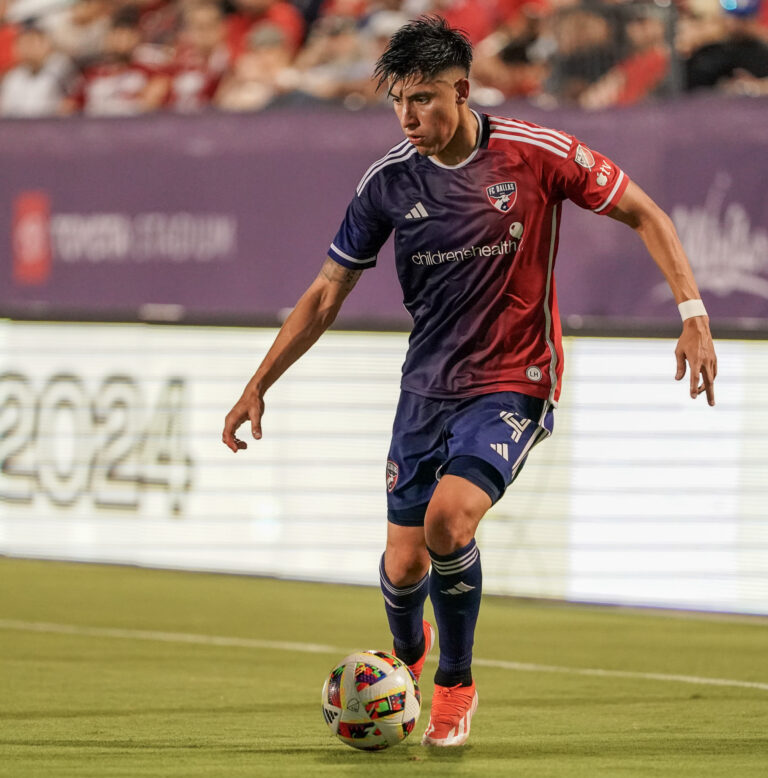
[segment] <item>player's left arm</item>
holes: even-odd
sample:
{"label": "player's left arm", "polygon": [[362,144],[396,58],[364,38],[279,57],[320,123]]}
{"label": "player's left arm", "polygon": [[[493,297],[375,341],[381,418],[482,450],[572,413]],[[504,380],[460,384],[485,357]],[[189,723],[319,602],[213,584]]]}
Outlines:
{"label": "player's left arm", "polygon": [[[619,201],[609,213],[611,217],[632,227],[642,239],[648,251],[664,275],[678,304],[688,300],[699,300],[700,295],[691,267],[671,219],[638,185],[631,181]],[[709,325],[709,318],[705,315],[696,315],[684,320],[682,333],[676,347],[677,370],[675,378],[680,381],[686,374],[686,362],[690,367],[690,392],[693,399],[705,391],[710,406],[714,406],[714,381],[717,374],[717,360]]]}

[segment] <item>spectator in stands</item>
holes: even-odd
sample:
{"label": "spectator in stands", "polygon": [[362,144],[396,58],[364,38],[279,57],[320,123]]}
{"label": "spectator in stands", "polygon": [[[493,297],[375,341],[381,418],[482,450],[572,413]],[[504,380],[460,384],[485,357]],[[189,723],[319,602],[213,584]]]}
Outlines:
{"label": "spectator in stands", "polygon": [[297,56],[290,74],[294,79],[295,91],[322,100],[335,100],[343,96],[347,85],[350,81],[357,82],[367,77],[370,82],[370,62],[366,55],[367,47],[365,38],[359,33],[357,20],[349,16],[333,15],[323,15],[313,25],[305,45]]}
{"label": "spectator in stands", "polygon": [[[551,104],[573,102],[587,108],[633,103],[668,86],[670,59],[662,19],[636,10],[650,4],[623,0],[73,0],[61,11],[61,0],[0,0],[0,75],[12,65],[21,4],[59,3],[59,11],[49,5],[36,25],[49,33],[55,49],[69,57],[86,73],[72,100],[65,101],[66,110],[81,110],[94,115],[138,114],[164,106],[180,111],[197,111],[211,102],[227,110],[255,110],[288,102],[336,101],[355,109],[384,99],[374,91],[368,73],[390,32],[389,17],[400,26],[409,18],[431,11],[447,17],[452,24],[465,28],[475,43],[474,96],[481,105],[493,105],[509,98],[524,97]],[[768,74],[768,0],[676,0],[681,13],[676,40],[677,55],[683,59],[687,88],[720,88],[741,94],[766,94]],[[50,63],[36,71],[25,61],[24,78],[52,84]],[[23,72],[18,70],[10,82],[18,95]],[[304,44],[305,19],[318,18]],[[625,25],[622,19],[627,13],[637,16]]]}
{"label": "spectator in stands", "polygon": [[655,6],[641,4],[635,8],[630,7],[625,10],[628,16],[625,26],[625,33],[629,49],[629,54],[618,63],[596,82],[584,90],[579,97],[579,104],[584,108],[591,110],[613,106],[633,104],[653,93],[664,81],[669,71],[670,53],[666,40],[664,21]]}
{"label": "spectator in stands", "polygon": [[250,47],[250,34],[262,27],[280,30],[292,57],[297,53],[304,39],[305,27],[303,17],[294,5],[283,0],[234,0],[236,11],[227,21],[227,43],[232,60],[237,61],[238,57]]}
{"label": "spectator in stands", "polygon": [[40,28],[30,24],[23,27],[18,33],[15,44],[16,66],[7,71],[0,84],[0,115],[7,117],[40,117],[58,115],[74,74],[73,64],[66,56],[54,50],[49,36]]}
{"label": "spectator in stands", "polygon": [[136,53],[142,40],[139,28],[139,13],[135,7],[125,6],[115,14],[105,39],[102,53],[96,62],[85,70],[73,95],[66,105],[68,112],[79,110],[90,116],[129,116],[155,110],[164,104],[168,90],[169,77],[163,71],[137,59]]}
{"label": "spectator in stands", "polygon": [[760,0],[724,0],[723,6],[727,12],[718,25],[719,35],[713,40],[707,40],[691,51],[685,63],[685,85],[688,90],[717,87],[732,91],[737,84],[748,84],[768,78],[768,42],[764,39],[765,30],[759,18]]}
{"label": "spectator in stands", "polygon": [[167,105],[173,110],[183,112],[199,111],[211,103],[222,79],[229,67],[229,55],[225,42],[225,27],[223,11],[219,5],[211,0],[198,0],[184,7],[182,15],[182,25],[170,71],[171,76]]}
{"label": "spectator in stands", "polygon": [[724,35],[724,14],[717,0],[689,0],[679,6],[677,23],[675,29],[675,48],[679,58],[688,59],[695,50],[705,45],[721,40]]}
{"label": "spectator in stands", "polygon": [[257,111],[267,107],[279,96],[293,88],[292,84],[284,86],[283,75],[293,58],[294,48],[283,29],[279,26],[262,24],[255,27],[243,41],[246,47],[236,59],[230,71],[224,76],[215,97],[215,104],[226,111]]}
{"label": "spectator in stands", "polygon": [[284,73],[283,85],[293,87],[292,101],[300,101],[302,95],[311,100],[340,101],[349,108],[356,109],[372,103],[379,103],[386,100],[386,95],[377,89],[370,75],[375,61],[383,51],[391,35],[409,19],[399,12],[382,10],[374,13],[363,20],[358,20],[352,16],[330,15],[321,16],[312,27],[307,43],[296,59],[292,68]]}
{"label": "spectator in stands", "polygon": [[371,75],[374,64],[385,48],[391,37],[409,18],[398,11],[381,10],[359,20],[351,16],[321,16],[313,25],[307,44],[296,59],[292,68],[284,72],[281,80],[284,86],[293,88],[289,99],[293,102],[311,100],[337,101],[354,110],[370,104],[387,101],[386,92],[377,89]]}
{"label": "spectator in stands", "polygon": [[476,100],[483,104],[492,105],[514,97],[535,97],[541,93],[543,84],[550,72],[547,60],[549,53],[537,51],[544,21],[551,12],[551,7],[546,0],[531,1],[527,0],[500,0],[498,10],[501,15],[499,26],[476,47],[473,75],[477,85],[473,92]]}
{"label": "spectator in stands", "polygon": [[307,40],[295,60],[295,66],[305,72],[313,68],[343,64],[344,62],[358,60],[364,40],[358,34],[358,20],[351,16],[339,15],[322,15],[311,28]]}
{"label": "spectator in stands", "polygon": [[110,6],[108,0],[77,0],[71,5],[67,6],[64,10],[50,15],[41,22],[49,33],[55,47],[70,57],[78,66],[83,67],[99,55],[110,25]]}
{"label": "spectator in stands", "polygon": [[173,46],[181,21],[181,8],[184,3],[180,0],[111,0],[117,3],[118,7],[129,7],[135,9],[138,13],[138,26],[143,43],[159,46]]}
{"label": "spectator in stands", "polygon": [[553,17],[550,29],[554,44],[551,75],[548,82],[548,89],[560,102],[577,102],[582,92],[604,75],[616,62],[616,32],[612,18],[599,5],[589,6],[572,7],[566,12]]}

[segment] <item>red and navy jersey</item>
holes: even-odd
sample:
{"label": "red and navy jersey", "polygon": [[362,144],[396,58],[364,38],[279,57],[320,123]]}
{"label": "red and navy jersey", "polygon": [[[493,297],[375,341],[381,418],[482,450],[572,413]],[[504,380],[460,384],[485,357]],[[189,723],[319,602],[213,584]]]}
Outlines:
{"label": "red and navy jersey", "polygon": [[361,180],[329,252],[330,258],[351,269],[373,268],[382,245],[394,229],[396,265],[406,308],[414,320],[403,371],[402,389],[432,398],[458,398],[500,391],[515,391],[557,403],[564,361],[554,275],[562,203],[566,198],[601,215],[609,212],[624,193],[629,179],[612,161],[585,146],[569,134],[513,119],[476,114],[480,127],[476,149],[459,165],[446,167],[433,158],[421,156],[407,139],[370,167]]}

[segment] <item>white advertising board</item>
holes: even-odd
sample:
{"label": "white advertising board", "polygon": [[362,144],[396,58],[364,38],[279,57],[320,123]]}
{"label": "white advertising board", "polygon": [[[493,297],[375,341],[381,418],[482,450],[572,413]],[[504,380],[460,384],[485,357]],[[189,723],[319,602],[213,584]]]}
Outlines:
{"label": "white advertising board", "polygon": [[[268,392],[263,438],[235,456],[220,441],[223,418],[274,338],[275,330],[129,325],[0,322],[0,554],[109,562],[375,585],[386,529],[385,464],[406,334],[330,332]],[[589,601],[744,612],[768,612],[768,343],[721,342],[717,408],[688,399],[686,387],[672,381],[674,344],[668,341],[573,339],[567,341],[565,387],[553,438],[538,447],[515,484],[482,522],[479,532],[486,592]]]}

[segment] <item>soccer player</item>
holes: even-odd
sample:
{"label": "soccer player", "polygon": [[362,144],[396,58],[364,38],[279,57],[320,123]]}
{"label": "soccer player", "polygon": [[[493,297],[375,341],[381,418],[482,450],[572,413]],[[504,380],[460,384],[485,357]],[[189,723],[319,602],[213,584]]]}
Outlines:
{"label": "soccer player", "polygon": [[224,422],[223,442],[234,452],[247,447],[234,433],[248,419],[254,439],[260,439],[265,392],[331,323],[363,271],[374,266],[379,249],[394,229],[397,271],[413,324],[386,470],[388,533],[379,577],[396,654],[419,676],[435,635],[422,615],[426,596],[431,597],[441,645],[430,719],[422,743],[438,747],[466,743],[478,699],[470,667],[482,585],[480,554],[474,538],[480,519],[515,479],[533,446],[551,434],[564,361],[553,272],[563,200],[629,224],[640,236],[673,290],[684,323],[676,349],[678,381],[690,366],[690,394],[694,399],[703,391],[714,406],[715,355],[708,319],[687,259],[670,219],[615,163],[565,133],[518,120],[480,114],[468,107],[471,47],[464,36],[437,17],[425,17],[399,28],[377,63],[375,74],[387,88],[406,139],[373,164],[361,179],[321,271],[282,326],[273,345]]}

